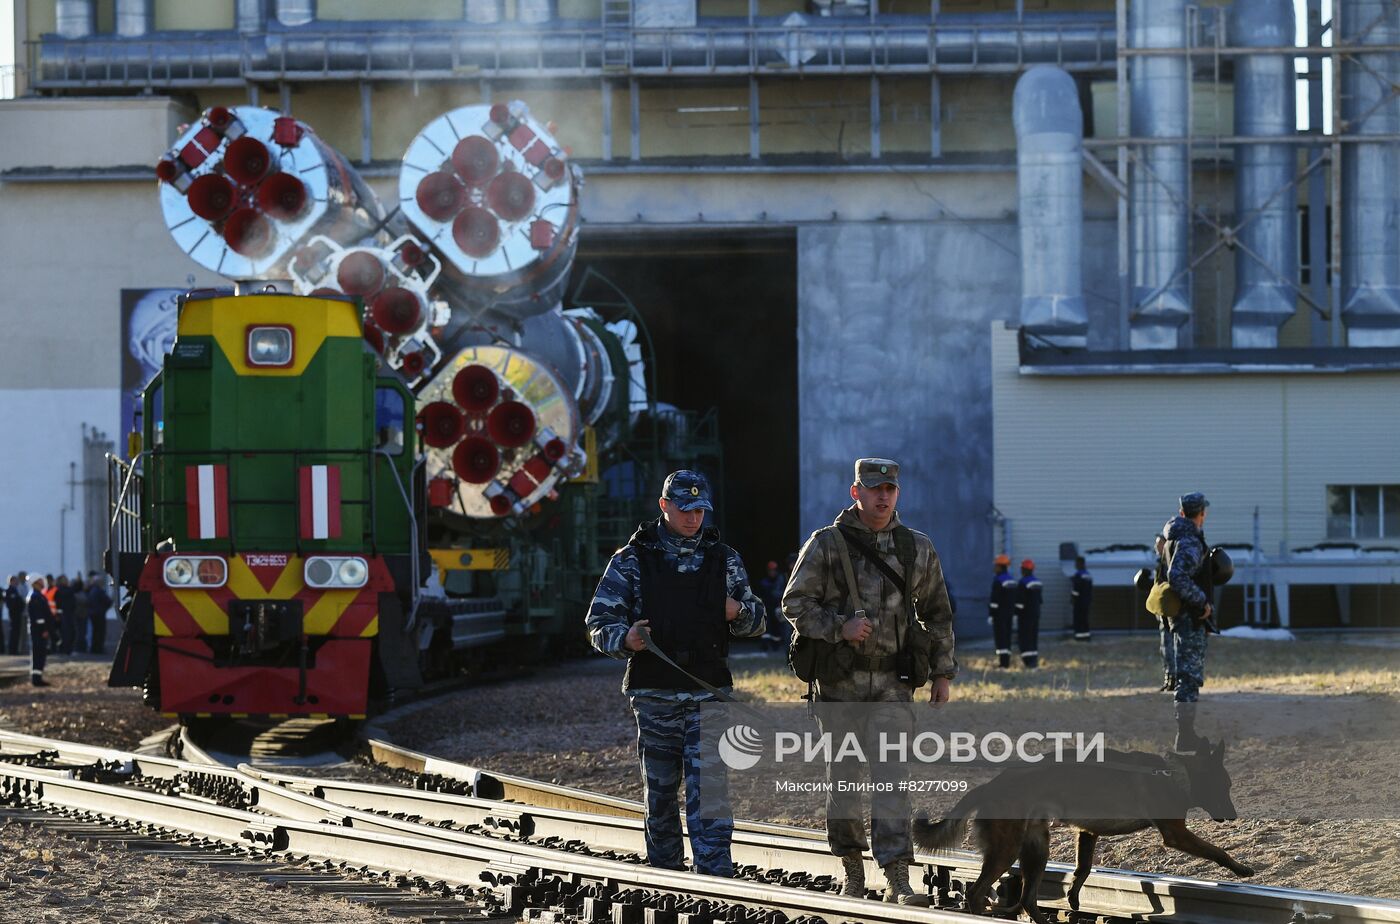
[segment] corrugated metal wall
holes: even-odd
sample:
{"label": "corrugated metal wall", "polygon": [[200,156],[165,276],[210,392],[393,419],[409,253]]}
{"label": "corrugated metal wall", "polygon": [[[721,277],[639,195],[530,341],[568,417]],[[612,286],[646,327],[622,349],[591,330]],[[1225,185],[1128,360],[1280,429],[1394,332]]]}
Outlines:
{"label": "corrugated metal wall", "polygon": [[1046,587],[1046,629],[1058,629],[1068,612],[1068,585],[1057,562],[1060,542],[1076,541],[1082,550],[1117,543],[1147,543],[1176,508],[1180,493],[1201,489],[1213,502],[1204,531],[1212,544],[1251,541],[1254,506],[1260,508],[1262,549],[1269,554],[1326,540],[1326,485],[1400,482],[1400,429],[1393,425],[1394,409],[1400,401],[1400,374],[1259,374],[1171,376],[1131,375],[1062,377],[1019,374],[1016,332],[997,324],[991,333],[995,505],[1013,522],[1014,558],[1033,557]]}

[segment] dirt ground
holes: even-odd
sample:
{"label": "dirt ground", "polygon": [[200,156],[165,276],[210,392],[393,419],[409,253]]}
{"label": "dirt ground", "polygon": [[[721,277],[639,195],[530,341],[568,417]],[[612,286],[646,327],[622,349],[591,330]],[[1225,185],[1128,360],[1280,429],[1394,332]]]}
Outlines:
{"label": "dirt ground", "polygon": [[[1230,764],[1240,821],[1219,823],[1193,816],[1192,829],[1255,868],[1254,883],[1400,899],[1400,821],[1396,817],[1400,744],[1392,719],[1400,702],[1400,647],[1369,635],[1351,642],[1331,638],[1278,642],[1212,637],[1205,691],[1219,725],[1245,741],[1231,747]],[[635,725],[620,686],[620,666],[600,659],[562,665],[552,673],[472,689],[451,701],[408,716],[389,728],[393,739],[408,747],[479,766],[635,799],[642,795],[635,748]],[[1048,642],[1043,646],[1041,671],[996,671],[988,650],[961,651],[962,672],[953,693],[965,710],[988,710],[1013,722],[1053,709],[1059,716],[1083,707],[1120,714],[1135,748],[1160,751],[1170,745],[1170,701],[1155,691],[1161,675],[1153,637],[1127,636],[1081,644]],[[1096,865],[1223,880],[1232,875],[1213,864],[1164,849],[1155,835],[1143,833],[1101,840]],[[803,690],[775,655],[735,659],[736,688],[744,698],[794,702]],[[736,816],[815,827],[823,822],[821,799],[790,797],[782,806],[730,779]],[[1053,860],[1073,863],[1073,835],[1061,830],[1052,837]],[[1147,714],[1166,717],[1147,725]]]}
{"label": "dirt ground", "polygon": [[[78,741],[94,745],[132,749],[143,738],[172,724],[172,720],[161,716],[142,702],[140,690],[133,688],[112,689],[106,686],[111,661],[94,656],[77,655],[67,658],[51,657],[44,676],[51,687],[38,689],[23,680],[0,688],[0,726],[16,729],[32,735]],[[6,658],[18,664],[20,659]]]}

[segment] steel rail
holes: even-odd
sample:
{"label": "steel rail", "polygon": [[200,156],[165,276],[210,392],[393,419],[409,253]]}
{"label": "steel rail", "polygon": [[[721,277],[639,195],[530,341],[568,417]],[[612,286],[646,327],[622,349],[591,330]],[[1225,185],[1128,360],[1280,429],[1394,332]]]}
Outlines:
{"label": "steel rail", "polygon": [[[593,849],[640,853],[644,848],[638,803],[603,796],[612,813],[606,815],[472,797],[294,775],[243,765],[239,769],[127,754],[123,752],[0,732],[0,755],[48,750],[72,766],[98,760],[131,762],[138,776],[168,778],[191,773],[207,790],[215,779],[246,794],[246,802],[257,807],[263,824],[240,838],[282,839],[275,826],[283,821],[377,832],[388,838],[459,842],[464,854],[508,848],[509,863],[553,871],[544,861],[560,854],[551,847],[511,839],[527,837],[552,844],[581,842]],[[1171,915],[1173,920],[1210,924],[1326,920],[1340,924],[1395,924],[1400,921],[1400,902],[1328,893],[1098,869],[1089,878],[1080,899],[1084,914],[1113,918]],[[820,832],[778,825],[738,822],[734,839],[735,862],[764,870],[805,871],[817,877],[840,872]],[[635,875],[607,879],[615,885],[697,895],[696,880],[708,887],[731,881],[654,870],[631,863],[620,864]],[[976,876],[981,860],[973,853],[957,851],[917,857],[931,887],[954,888]],[[795,890],[821,899],[837,897],[802,889],[780,888],[778,895],[708,889],[702,893],[709,900],[746,903],[754,901],[792,913],[824,914],[789,894]],[[437,867],[396,866],[367,859],[361,847],[352,857],[291,847],[286,850],[471,883],[440,873]],[[151,812],[161,797],[147,792],[140,819],[187,831],[190,810]],[[1045,906],[1058,905],[1071,868],[1065,864],[1050,864],[1045,881],[1053,895],[1041,898]],[[584,792],[556,786],[506,776],[515,793],[543,792],[555,799]],[[557,870],[572,875],[595,875],[590,863],[619,862],[570,854]],[[452,779],[502,779],[462,765],[436,760],[429,766],[452,771]],[[495,838],[444,827],[442,823],[499,831]],[[884,920],[875,911],[877,902],[859,905],[864,920]],[[943,920],[911,915],[922,910],[905,908],[899,920]],[[32,770],[67,778],[73,773],[61,770]],[[68,806],[95,812],[91,802]],[[9,768],[0,762],[0,781]]]}
{"label": "steel rail", "polygon": [[[226,807],[205,799],[173,796],[133,786],[84,781],[66,768],[36,768],[0,761],[0,801],[30,807],[82,812],[281,854],[312,856],[370,868],[462,884],[527,882],[536,876],[557,876],[570,885],[593,884],[611,894],[632,889],[765,911],[777,910],[790,917],[814,916],[834,921],[859,920],[880,924],[956,924],[977,919],[959,912],[908,907],[845,897],[833,893],[673,871],[390,818],[342,806],[223,767],[168,760],[29,738],[59,753],[61,759],[78,760],[100,751],[105,759],[115,754],[140,766],[178,767],[185,773],[218,777],[243,787],[256,811]],[[9,754],[18,752],[10,735],[0,734]]]}
{"label": "steel rail", "polygon": [[[541,837],[578,838],[633,852],[644,851],[640,803],[514,776],[498,774],[435,758],[380,740],[370,740],[371,753],[382,764],[469,783],[474,797],[301,777],[244,767],[244,771],[270,782],[311,791],[329,801],[362,809],[407,813],[424,819],[511,829]],[[1234,882],[1223,882],[1096,867],[1082,888],[1081,907],[1085,913],[1114,916],[1162,915],[1202,924],[1249,924],[1324,919],[1331,922],[1400,922],[1400,902],[1312,890],[1296,890]],[[806,869],[816,874],[840,875],[840,862],[829,853],[823,831],[736,820],[733,846],[735,862],[773,869]],[[925,867],[931,888],[942,879],[969,882],[976,878],[982,861],[974,852],[956,850],[915,856],[915,863]],[[1063,896],[1073,875],[1071,864],[1049,863],[1042,884],[1041,907],[1066,907]],[[866,873],[874,873],[871,860]]]}

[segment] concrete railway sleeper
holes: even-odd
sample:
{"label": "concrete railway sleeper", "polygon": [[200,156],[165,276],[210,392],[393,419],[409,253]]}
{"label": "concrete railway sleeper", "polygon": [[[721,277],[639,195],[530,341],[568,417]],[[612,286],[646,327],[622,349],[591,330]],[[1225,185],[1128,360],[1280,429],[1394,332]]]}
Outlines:
{"label": "concrete railway sleeper", "polygon": [[[591,794],[435,761],[431,777],[412,789],[275,773],[245,766],[236,770],[0,734],[0,792],[29,806],[35,799],[34,786],[51,779],[39,802],[93,810],[89,767],[101,764],[109,791],[138,789],[109,783],[124,778],[141,785],[145,798],[184,801],[182,809],[151,815],[179,831],[192,812],[209,809],[246,819],[235,836],[269,851],[309,854],[436,882],[491,886],[503,909],[557,908],[556,918],[625,921],[655,921],[742,920],[972,920],[951,910],[980,864],[974,855],[962,852],[918,858],[939,908],[924,910],[842,898],[826,891],[835,885],[837,866],[819,833],[776,825],[740,823],[734,839],[741,879],[723,880],[651,869],[637,862],[642,843],[638,806],[605,796],[609,815],[476,796],[541,792],[543,801],[585,803]],[[1118,922],[1162,917],[1200,924],[1318,920],[1341,922],[1400,922],[1400,903],[1323,893],[1229,884],[1101,870],[1086,885],[1081,921]],[[1052,906],[1069,867],[1060,866],[1045,898]],[[54,796],[55,776],[75,788]],[[453,789],[447,793],[426,791],[427,786]]]}

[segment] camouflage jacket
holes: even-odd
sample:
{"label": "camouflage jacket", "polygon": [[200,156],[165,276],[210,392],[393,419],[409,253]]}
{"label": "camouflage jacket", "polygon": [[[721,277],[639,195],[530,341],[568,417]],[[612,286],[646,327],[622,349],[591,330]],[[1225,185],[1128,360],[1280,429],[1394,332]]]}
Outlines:
{"label": "camouflage jacket", "polygon": [[[831,527],[814,532],[802,549],[782,600],[783,615],[794,625],[797,634],[841,643],[841,625],[854,614],[848,598],[844,569]],[[913,587],[918,603],[918,617],[930,637],[930,671],[933,676],[953,676],[956,672],[952,613],[938,555],[927,535],[913,530],[916,553]],[[861,599],[874,626],[873,634],[855,650],[871,658],[895,654],[903,637],[904,597],[873,563],[852,548],[849,552]],[[862,534],[898,572],[893,528],[901,523],[896,512],[887,528],[875,533],[861,522],[853,505],[840,513],[833,525],[845,526]]]}
{"label": "camouflage jacket", "polygon": [[1167,581],[1180,597],[1185,608],[1194,613],[1202,613],[1208,600],[1202,585],[1202,572],[1208,565],[1208,550],[1203,533],[1191,520],[1178,515],[1165,525],[1161,534],[1166,540],[1162,563]]}
{"label": "camouflage jacket", "polygon": [[[700,569],[707,551],[719,543],[719,531],[708,526],[692,539],[676,536],[659,520],[639,526],[628,544],[613,555],[597,587],[586,617],[586,626],[591,644],[598,651],[613,658],[626,659],[632,653],[623,645],[631,624],[646,617],[641,608],[641,575],[636,548],[638,544],[661,551],[667,562],[674,563],[678,572],[687,573]],[[745,568],[737,554],[731,554],[726,562],[726,594],[741,603],[741,612],[729,625],[732,637],[744,638],[761,636],[765,623],[765,606],[751,589]],[[632,695],[654,695],[653,691],[632,690]]]}

